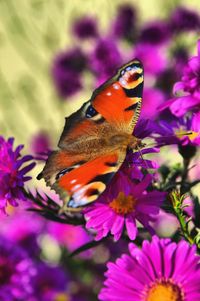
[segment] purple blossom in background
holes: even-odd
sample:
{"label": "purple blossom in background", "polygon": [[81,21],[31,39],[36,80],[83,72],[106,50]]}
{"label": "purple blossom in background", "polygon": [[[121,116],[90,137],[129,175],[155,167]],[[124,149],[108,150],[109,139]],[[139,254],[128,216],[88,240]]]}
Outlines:
{"label": "purple blossom in background", "polygon": [[[92,236],[90,236],[82,226],[78,226],[63,224],[56,223],[51,222],[53,223],[48,223],[48,232],[61,246],[65,246],[69,252],[73,252],[74,251],[83,245],[86,244],[92,240]],[[81,252],[80,256],[86,258],[90,256],[91,254],[90,250],[85,252]]]}
{"label": "purple blossom in background", "polygon": [[163,71],[166,68],[167,64],[166,52],[164,47],[163,47],[152,45],[148,43],[143,43],[141,42],[136,45],[133,52],[133,57],[135,57],[141,61],[144,66],[144,69],[146,74],[157,75]]}
{"label": "purple blossom in background", "polygon": [[73,25],[73,31],[76,36],[80,39],[84,40],[85,39],[93,38],[97,38],[98,34],[97,23],[96,19],[95,19],[90,16],[85,16],[80,19],[76,20]]}
{"label": "purple blossom in background", "polygon": [[200,26],[200,16],[198,13],[198,12],[188,9],[184,7],[178,7],[173,13],[170,19],[169,20],[169,25],[171,29],[172,32],[177,32],[190,31],[199,30]]}
{"label": "purple blossom in background", "polygon": [[87,63],[87,59],[86,57],[80,48],[76,48],[71,50],[63,52],[59,54],[58,54],[53,63],[52,72],[53,77],[54,81],[58,94],[61,98],[65,98],[71,96],[82,88],[81,79],[81,74],[84,70],[86,67]]}
{"label": "purple blossom in background", "polygon": [[176,93],[181,90],[188,93],[192,95],[200,100],[200,41],[199,39],[197,46],[197,53],[198,55],[193,57],[189,60],[187,65],[183,70],[183,74],[180,82],[177,82],[174,86],[174,93]]}
{"label": "purple blossom in background", "polygon": [[109,262],[107,266],[108,270],[105,274],[107,278],[104,283],[104,287],[99,294],[99,300],[106,301],[125,301],[137,301],[150,300],[154,301],[163,300],[178,300],[182,301],[184,300],[191,301],[200,299],[200,273],[199,256],[196,255],[196,246],[190,246],[186,241],[181,241],[177,244],[168,239],[160,239],[154,235],[151,242],[145,240],[142,245],[142,249],[139,249],[135,244],[129,244],[130,255],[124,254],[114,263]]}
{"label": "purple blossom in background", "polygon": [[24,203],[13,210],[11,214],[9,211],[9,216],[4,214],[0,215],[0,235],[11,241],[13,245],[18,245],[22,247],[32,256],[38,256],[39,248],[37,241],[38,235],[44,232],[45,226],[45,220],[41,217],[35,213],[29,212],[26,209],[30,208],[32,204],[28,200]]}
{"label": "purple blossom in background", "polygon": [[127,4],[123,5],[121,5],[118,9],[116,19],[114,22],[112,30],[113,32],[114,37],[117,39],[121,38],[130,40],[131,42],[134,38],[135,34],[136,16],[136,12],[132,6]]}
{"label": "purple blossom in background", "polygon": [[3,301],[27,300],[27,298],[33,293],[32,281],[36,271],[32,261],[27,255],[25,251],[16,245],[13,248],[13,244],[0,236],[0,300]]}
{"label": "purple blossom in background", "polygon": [[200,102],[200,39],[197,46],[198,50],[198,56],[195,56],[191,58],[186,66],[183,71],[183,74],[181,78],[181,81],[176,83],[174,86],[174,93],[181,91],[187,93],[183,95],[172,99],[160,106],[159,110],[165,110],[163,109],[169,108],[174,115],[178,117],[183,116],[187,111],[192,109],[198,106],[199,106]]}
{"label": "purple blossom in background", "polygon": [[156,191],[146,192],[146,188],[150,185],[152,179],[150,175],[145,177],[139,184],[135,184],[123,173],[119,171],[117,175],[113,179],[109,187],[99,198],[96,202],[84,210],[84,214],[86,221],[86,228],[90,229],[91,228],[97,232],[96,240],[99,240],[111,233],[116,241],[120,239],[125,226],[128,236],[133,241],[137,235],[136,219],[146,228],[151,231],[152,229],[148,223],[153,220],[155,215],[159,213],[159,208],[164,198],[165,193]]}
{"label": "purple blossom in background", "polygon": [[170,34],[168,24],[164,21],[155,21],[144,25],[146,26],[144,26],[141,30],[141,32],[139,38],[139,42],[144,43],[157,45],[161,45],[163,43],[168,41],[170,37]]}
{"label": "purple blossom in background", "polygon": [[9,138],[7,142],[3,137],[0,136],[0,209],[4,212],[6,211],[6,207],[9,205],[16,207],[19,200],[27,200],[23,193],[23,188],[25,182],[31,179],[31,177],[25,174],[30,171],[35,165],[35,163],[30,163],[26,166],[22,168],[23,164],[32,160],[32,156],[28,155],[22,157],[20,153],[23,148],[23,145],[19,145],[15,150],[13,148],[14,138]]}
{"label": "purple blossom in background", "polygon": [[31,138],[30,147],[31,153],[36,156],[37,159],[46,160],[49,153],[51,149],[51,143],[49,135],[45,132],[41,131],[36,134]]}
{"label": "purple blossom in background", "polygon": [[116,70],[121,66],[122,62],[122,58],[119,50],[116,43],[112,40],[109,38],[105,38],[103,39],[99,39],[96,44],[94,49],[90,57],[90,66],[91,70],[95,73],[97,79],[97,83],[100,84],[102,83],[114,74],[115,74]]}
{"label": "purple blossom in background", "polygon": [[158,107],[159,106],[165,101],[165,96],[162,90],[151,87],[146,87],[143,92],[142,107],[141,114],[140,114],[142,118],[147,118],[152,119],[156,117],[159,114]]}
{"label": "purple blossom in background", "polygon": [[[65,300],[69,300],[70,296],[67,293],[67,286],[69,281],[69,277],[67,275],[66,270],[65,272],[61,269],[62,268],[49,266],[44,263],[41,262],[37,264],[35,277],[33,278],[32,282],[32,286],[34,290],[34,297],[32,297],[31,301],[36,301],[40,300],[45,301]],[[59,298],[60,293],[63,298],[59,300]]]}

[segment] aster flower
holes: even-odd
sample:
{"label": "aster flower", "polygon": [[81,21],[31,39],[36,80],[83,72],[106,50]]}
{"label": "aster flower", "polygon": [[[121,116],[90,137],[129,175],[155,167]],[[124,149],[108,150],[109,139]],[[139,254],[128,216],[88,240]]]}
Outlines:
{"label": "aster flower", "polygon": [[159,106],[164,102],[165,98],[165,96],[162,90],[156,88],[150,87],[146,87],[144,90],[143,95],[142,106],[141,115],[139,115],[143,118],[147,118],[152,119],[156,117],[160,112],[158,110],[158,106]]}
{"label": "aster flower", "polygon": [[170,36],[169,28],[167,23],[163,21],[153,21],[145,25],[141,30],[139,38],[139,42],[152,44],[156,45],[160,45],[168,40]]}
{"label": "aster flower", "polygon": [[143,63],[144,67],[144,69],[147,74],[156,75],[162,72],[165,68],[167,64],[166,53],[165,49],[162,47],[148,43],[146,43],[140,42],[142,43],[138,43],[134,49],[133,57],[135,57],[139,59]]}
{"label": "aster flower", "polygon": [[85,68],[87,63],[87,60],[81,49],[77,48],[73,49],[65,52],[63,52],[57,55],[53,63],[52,72],[53,78],[58,94],[61,98],[65,98],[72,95],[80,90],[82,86],[81,81],[81,74]]}
{"label": "aster flower", "polygon": [[75,21],[73,27],[73,31],[76,36],[80,39],[82,40],[91,38],[95,38],[98,36],[98,32],[96,19],[95,19],[90,16],[85,16]]}
{"label": "aster flower", "polygon": [[116,38],[123,38],[131,41],[134,39],[135,33],[136,13],[136,12],[133,7],[127,4],[123,5],[121,5],[118,9],[117,16],[115,21],[113,25],[113,33]]}
{"label": "aster flower", "polygon": [[154,235],[151,242],[147,241],[143,241],[142,250],[133,244],[129,244],[130,255],[124,254],[114,263],[108,263],[108,270],[105,274],[107,278],[104,283],[105,287],[101,291],[99,295],[99,300],[106,301],[126,300],[129,301],[149,301],[168,300],[191,301],[200,299],[200,273],[199,256],[195,255],[196,250],[195,246],[191,246],[184,241],[177,243],[171,242],[170,239],[160,239]]}
{"label": "aster flower", "polygon": [[30,145],[31,153],[33,153],[35,155],[35,159],[40,160],[46,160],[50,151],[51,147],[51,144],[49,135],[45,132],[41,131],[34,135],[31,139]]}
{"label": "aster flower", "polygon": [[189,10],[188,8],[182,7],[178,7],[173,13],[170,19],[169,20],[169,25],[172,32],[181,32],[186,31],[199,30],[200,26],[200,15],[195,11]]}
{"label": "aster flower", "polygon": [[192,109],[200,104],[200,39],[197,46],[198,50],[198,55],[191,58],[188,62],[187,66],[184,68],[182,77],[180,82],[177,82],[174,86],[174,93],[176,93],[180,91],[184,91],[184,95],[172,99],[160,106],[160,110],[165,110],[163,109],[169,108],[174,115],[178,117],[183,116],[187,111]]}
{"label": "aster flower", "polygon": [[27,297],[31,295],[33,291],[32,280],[36,272],[33,264],[31,260],[27,255],[25,251],[18,246],[13,246],[13,244],[0,236],[0,293],[0,297],[1,301],[27,300]]}
{"label": "aster flower", "polygon": [[9,138],[7,142],[3,137],[0,136],[0,209],[5,213],[5,208],[9,205],[16,207],[19,200],[27,200],[23,193],[23,188],[25,182],[31,179],[31,177],[27,176],[26,177],[26,173],[30,171],[35,165],[35,163],[31,163],[25,167],[21,168],[24,163],[30,161],[32,158],[32,156],[28,155],[22,157],[19,152],[23,149],[23,145],[19,145],[15,150],[13,148],[14,138]]}
{"label": "aster flower", "polygon": [[159,124],[154,123],[154,133],[158,133],[160,135],[159,137],[155,137],[156,142],[157,140],[158,145],[168,145],[172,144],[185,145],[191,144],[190,145],[196,146],[200,144],[200,112],[196,114],[194,114],[190,117],[181,117],[178,119],[174,119],[174,118],[169,121],[161,120],[160,119]]}
{"label": "aster flower", "polygon": [[136,225],[136,219],[146,228],[151,231],[152,230],[149,223],[153,218],[159,212],[159,208],[166,193],[155,191],[147,192],[146,189],[150,184],[152,179],[150,175],[148,175],[138,184],[136,184],[129,179],[122,171],[119,171],[112,181],[108,188],[99,198],[97,202],[88,207],[84,210],[84,214],[86,221],[86,228],[90,229],[91,228],[97,232],[96,240],[99,240],[108,235],[109,231],[113,235],[116,242],[121,236],[125,227],[128,235],[131,240],[135,239],[138,231]]}
{"label": "aster flower", "polygon": [[9,212],[9,217],[4,214],[0,217],[0,235],[6,238],[10,241],[15,245],[16,244],[24,248],[31,256],[35,255],[38,256],[39,247],[37,241],[38,235],[44,232],[45,220],[38,215],[29,211],[28,214],[26,209],[30,208],[30,202],[28,201],[22,204],[24,206],[19,206],[13,209],[12,212]]}
{"label": "aster flower", "polygon": [[[69,252],[73,252],[74,251],[83,245],[86,244],[92,240],[91,236],[90,236],[82,226],[77,226],[58,223],[50,222],[52,223],[48,223],[47,228],[48,226],[48,233],[61,245],[66,247],[69,251]],[[90,250],[83,252],[79,255],[82,257],[88,258],[89,254],[90,256],[91,254]]]}
{"label": "aster flower", "polygon": [[[67,300],[65,301],[70,300],[69,297],[70,297],[67,293],[67,286],[69,279],[67,273],[63,271],[60,267],[56,266],[55,267],[49,266],[46,264],[42,262],[38,263],[36,268],[37,274],[36,272],[35,276],[32,281],[32,286],[34,290],[34,293],[32,298],[31,301],[35,301],[40,300],[44,301]],[[59,298],[60,295],[60,300]]]}
{"label": "aster flower", "polygon": [[98,84],[102,83],[115,73],[117,68],[121,66],[122,62],[122,60],[121,55],[116,43],[109,38],[105,38],[103,39],[99,39],[96,44],[94,50],[91,54],[90,63],[90,67],[93,72],[95,72],[96,76],[97,76]]}

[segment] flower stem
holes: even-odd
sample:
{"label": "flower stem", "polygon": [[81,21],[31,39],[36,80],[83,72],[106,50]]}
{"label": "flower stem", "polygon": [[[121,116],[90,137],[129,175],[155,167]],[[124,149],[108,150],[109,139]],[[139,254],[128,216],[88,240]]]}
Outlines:
{"label": "flower stem", "polygon": [[189,224],[191,220],[191,218],[187,219],[187,217],[184,213],[184,207],[183,202],[186,196],[185,194],[181,195],[181,193],[179,191],[175,190],[173,191],[172,191],[170,196],[173,208],[176,215],[180,224],[180,226],[182,233],[185,238],[190,244],[194,244],[196,243],[194,238],[192,236],[189,229]]}

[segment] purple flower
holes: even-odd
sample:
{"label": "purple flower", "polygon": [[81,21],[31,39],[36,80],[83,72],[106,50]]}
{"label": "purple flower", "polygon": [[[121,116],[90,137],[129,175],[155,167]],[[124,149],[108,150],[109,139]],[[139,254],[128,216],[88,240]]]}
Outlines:
{"label": "purple flower", "polygon": [[144,67],[144,69],[147,74],[156,75],[163,71],[166,67],[167,63],[166,54],[164,47],[156,46],[148,43],[144,43],[140,42],[142,43],[138,43],[134,50],[133,58],[134,57],[135,57],[139,59],[143,63]]}
{"label": "purple flower", "polygon": [[141,118],[147,118],[151,119],[155,118],[158,114],[159,113],[158,108],[164,101],[165,99],[164,93],[159,89],[147,87],[144,90],[142,102]]}
{"label": "purple flower", "polygon": [[176,83],[174,87],[174,91],[175,93],[181,90],[190,94],[199,99],[200,99],[200,40],[198,40],[197,47],[198,55],[193,57],[189,60],[187,65],[183,71],[183,75],[181,79],[181,82]]}
{"label": "purple flower", "polygon": [[8,241],[0,237],[0,300],[3,301],[27,300],[27,297],[31,295],[33,291],[32,284],[32,280],[36,272],[32,262],[29,258],[24,250]]}
{"label": "purple flower", "polygon": [[181,32],[186,31],[199,30],[200,26],[200,18],[199,14],[195,11],[190,10],[184,7],[178,7],[174,12],[171,17],[169,21],[169,25],[171,29],[172,32]]}
{"label": "purple flower", "polygon": [[[33,279],[32,284],[34,291],[34,297],[36,298],[32,298],[31,301],[35,301],[40,300],[45,301],[66,300],[70,300],[68,295],[67,292],[68,277],[66,273],[59,267],[53,267],[49,266],[44,263],[40,262],[37,266],[37,272],[34,278]],[[59,299],[59,295],[60,297],[62,296],[63,297]]]}
{"label": "purple flower", "polygon": [[120,53],[118,48],[117,47],[116,43],[109,38],[105,38],[103,39],[99,39],[92,54],[91,55],[90,64],[90,68],[95,72],[98,82],[98,84],[100,84],[106,80],[116,72],[117,68],[119,68],[122,62],[121,54]]}
{"label": "purple flower", "polygon": [[[53,223],[48,223],[48,233],[61,245],[66,247],[69,251],[70,252],[72,252],[80,247],[85,244],[91,241],[93,239],[92,238],[86,231],[82,226],[78,226],[63,224],[52,222]],[[90,256],[91,254],[90,250],[83,252],[81,252],[79,256],[83,258],[85,257],[86,258]]]}
{"label": "purple flower", "polygon": [[160,146],[163,145],[176,144],[181,145],[185,145],[189,144],[195,146],[200,144],[200,112],[196,114],[194,114],[190,117],[181,117],[178,119],[173,119],[170,121],[159,120],[159,124],[156,125],[154,122],[154,133],[158,133],[161,137],[156,137],[155,139]]}
{"label": "purple flower", "polygon": [[31,138],[30,146],[31,152],[35,155],[37,160],[46,160],[51,149],[51,145],[50,138],[47,133],[40,131],[42,132],[39,132]]}
{"label": "purple flower", "polygon": [[82,86],[81,81],[81,74],[85,68],[87,63],[87,59],[81,50],[82,49],[76,48],[69,51],[63,52],[58,55],[55,59],[53,64],[52,73],[55,84],[58,94],[61,98],[65,98],[70,96],[77,92],[81,89]]}
{"label": "purple flower", "polygon": [[35,163],[32,163],[22,168],[21,168],[24,163],[30,161],[32,158],[32,156],[28,155],[22,157],[19,152],[23,149],[23,145],[19,145],[15,150],[13,148],[14,138],[9,138],[7,142],[3,137],[0,136],[0,209],[5,213],[5,209],[9,204],[15,207],[19,204],[17,202],[20,200],[27,200],[23,193],[24,182],[25,182],[31,179],[31,177],[27,176],[26,177],[26,173],[30,171],[35,165]]}
{"label": "purple flower", "polygon": [[193,57],[189,60],[187,65],[183,71],[183,74],[180,82],[177,82],[174,86],[174,93],[178,93],[176,92],[182,91],[186,93],[187,94],[182,96],[172,99],[160,106],[160,110],[163,110],[169,107],[171,111],[175,116],[179,117],[184,115],[187,111],[192,109],[195,107],[200,105],[200,39],[198,42],[198,55]]}
{"label": "purple flower", "polygon": [[75,21],[73,27],[73,31],[76,36],[80,39],[85,40],[83,39],[95,38],[98,36],[97,23],[95,19],[90,16],[85,16]]}
{"label": "purple flower", "polygon": [[139,39],[140,42],[145,43],[157,45],[159,45],[169,40],[170,34],[169,30],[168,25],[166,22],[162,21],[155,21],[148,24],[146,24],[144,28],[142,28]]}
{"label": "purple flower", "polygon": [[31,256],[36,255],[37,257],[39,248],[37,241],[38,235],[45,231],[44,230],[45,220],[35,213],[27,212],[25,209],[30,208],[30,204],[28,200],[26,203],[23,203],[23,206],[19,206],[12,211],[12,213],[9,212],[9,217],[2,213],[2,217],[0,214],[0,235],[5,237],[14,244],[16,244],[23,247]]}
{"label": "purple flower", "polygon": [[132,41],[135,35],[135,29],[136,17],[136,13],[133,7],[127,4],[126,4],[119,7],[118,10],[116,19],[113,25],[113,35],[117,38],[123,38]]}
{"label": "purple flower", "polygon": [[178,243],[171,242],[171,239],[160,239],[154,235],[151,242],[145,240],[142,245],[142,250],[132,243],[129,246],[130,255],[124,254],[114,263],[109,262],[107,266],[108,270],[105,274],[107,278],[104,283],[104,288],[100,291],[99,300],[106,301],[125,301],[145,301],[143,300],[153,301],[168,300],[191,301],[200,299],[200,273],[199,256],[196,255],[196,246],[190,246],[186,241],[181,241]]}
{"label": "purple flower", "polygon": [[128,236],[132,240],[136,239],[137,234],[136,219],[146,228],[151,231],[152,229],[148,223],[153,220],[155,215],[159,213],[159,208],[163,200],[165,193],[155,191],[147,192],[146,189],[150,184],[152,179],[150,175],[146,176],[139,184],[135,184],[126,174],[121,171],[119,171],[114,178],[106,191],[99,197],[98,201],[85,209],[84,214],[86,221],[86,228],[90,229],[91,228],[97,232],[96,240],[99,240],[111,233],[116,241],[120,239],[125,226]]}

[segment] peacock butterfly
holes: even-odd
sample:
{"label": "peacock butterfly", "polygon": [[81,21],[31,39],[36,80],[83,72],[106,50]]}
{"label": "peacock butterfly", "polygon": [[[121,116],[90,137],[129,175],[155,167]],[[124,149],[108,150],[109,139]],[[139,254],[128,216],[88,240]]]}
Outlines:
{"label": "peacock butterfly", "polygon": [[42,172],[38,175],[38,179],[44,178],[47,184],[59,194],[65,205],[67,210],[72,211],[96,200],[101,193],[105,190],[106,186],[118,170],[125,159],[128,148],[135,149],[141,141],[132,135],[132,133],[139,116],[141,108],[143,84],[143,68],[141,62],[136,59],[124,65],[119,69],[115,76],[108,80],[94,91],[89,101],[85,102],[78,111],[67,117],[63,131],[58,144],[59,149],[52,152],[49,156]]}

